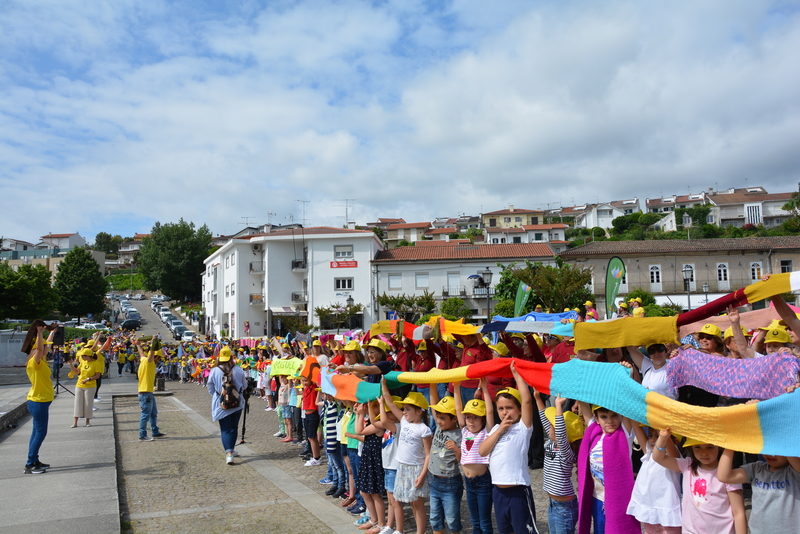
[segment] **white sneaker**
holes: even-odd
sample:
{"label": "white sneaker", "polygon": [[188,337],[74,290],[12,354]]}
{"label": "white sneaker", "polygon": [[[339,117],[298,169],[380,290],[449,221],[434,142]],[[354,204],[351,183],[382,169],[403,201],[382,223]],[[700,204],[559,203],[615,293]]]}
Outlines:
{"label": "white sneaker", "polygon": [[234,451],[232,453],[234,457],[239,457],[240,455],[238,451],[234,449]]}
{"label": "white sneaker", "polygon": [[308,467],[309,466],[316,466],[320,465],[321,461],[313,458],[312,458],[305,462],[304,466]]}
{"label": "white sneaker", "polygon": [[226,464],[229,465],[234,465],[234,457],[233,453],[227,453],[226,456]]}
{"label": "white sneaker", "polygon": [[265,408],[265,411],[274,411],[274,408],[267,406],[269,407]]}
{"label": "white sneaker", "polygon": [[392,534],[393,532],[393,528],[389,526],[386,526],[382,528],[382,530],[378,533],[381,534]]}
{"label": "white sneaker", "polygon": [[394,530],[393,534],[404,534],[404,533],[397,530]]}
{"label": "white sneaker", "polygon": [[94,399],[94,402],[102,402],[102,398],[98,397]]}
{"label": "white sneaker", "polygon": [[94,406],[93,407],[93,411],[97,411],[98,409],[98,407]]}

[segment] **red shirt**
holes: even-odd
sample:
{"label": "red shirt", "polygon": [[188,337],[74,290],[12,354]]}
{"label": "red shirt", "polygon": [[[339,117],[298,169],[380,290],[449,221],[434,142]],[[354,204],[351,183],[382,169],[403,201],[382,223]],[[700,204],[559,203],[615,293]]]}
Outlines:
{"label": "red shirt", "polygon": [[[432,350],[426,347],[426,349],[420,353],[416,353],[412,356],[412,360],[414,372],[426,372],[434,368],[435,358]],[[431,384],[417,384],[417,388],[429,388]],[[432,341],[428,341],[427,343],[432,343]]]}
{"label": "red shirt", "polygon": [[316,404],[317,400],[317,390],[316,392],[317,385],[312,382],[303,389],[302,404],[302,409],[305,411],[316,411],[318,408]]}
{"label": "red shirt", "polygon": [[563,341],[552,349],[552,354],[551,363],[561,363],[568,362],[575,354],[575,348],[574,341]]}
{"label": "red shirt", "polygon": [[[485,345],[480,343],[475,346],[464,349],[462,356],[461,366],[466,366],[475,363],[491,360],[493,357],[491,350]],[[479,385],[479,380],[466,380],[461,382],[461,386],[468,388],[477,388]]]}

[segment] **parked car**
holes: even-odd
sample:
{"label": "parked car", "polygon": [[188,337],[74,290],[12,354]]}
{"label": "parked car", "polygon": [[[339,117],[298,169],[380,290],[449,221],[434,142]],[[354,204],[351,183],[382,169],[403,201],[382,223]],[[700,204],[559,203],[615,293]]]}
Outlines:
{"label": "parked car", "polygon": [[191,330],[185,330],[182,335],[181,340],[182,341],[187,342],[191,342],[193,341],[195,336],[196,336],[196,332]]}
{"label": "parked car", "polygon": [[176,340],[181,340],[183,334],[186,330],[185,326],[181,325],[181,326],[176,327],[173,332],[173,338]]}
{"label": "parked car", "polygon": [[169,329],[174,332],[177,327],[184,326],[182,322],[183,321],[181,321],[177,319],[173,319],[168,325]]}
{"label": "parked car", "polygon": [[132,312],[127,314],[125,320],[136,320],[141,321],[141,317],[139,313],[135,312]]}
{"label": "parked car", "polygon": [[121,323],[121,328],[124,330],[136,330],[141,329],[141,321],[134,319],[127,319]]}
{"label": "parked car", "polygon": [[106,330],[104,331],[110,330],[104,324],[100,323],[84,323],[82,326],[83,329],[92,330]]}

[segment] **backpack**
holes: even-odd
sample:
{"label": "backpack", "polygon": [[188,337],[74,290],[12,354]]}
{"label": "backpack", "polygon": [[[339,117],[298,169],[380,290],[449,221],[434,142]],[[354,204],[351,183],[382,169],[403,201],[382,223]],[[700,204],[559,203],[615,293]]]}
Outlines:
{"label": "backpack", "polygon": [[240,392],[236,389],[232,375],[229,371],[228,373],[224,373],[222,383],[222,391],[220,395],[220,407],[226,410],[238,408],[240,404]]}

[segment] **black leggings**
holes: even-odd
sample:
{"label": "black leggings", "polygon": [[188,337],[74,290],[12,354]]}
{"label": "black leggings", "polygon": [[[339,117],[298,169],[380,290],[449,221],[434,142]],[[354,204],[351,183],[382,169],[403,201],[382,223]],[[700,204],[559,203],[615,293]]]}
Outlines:
{"label": "black leggings", "polygon": [[102,380],[101,378],[97,378],[96,381],[96,388],[94,394],[94,398],[97,399],[98,397],[98,392],[100,388]]}

